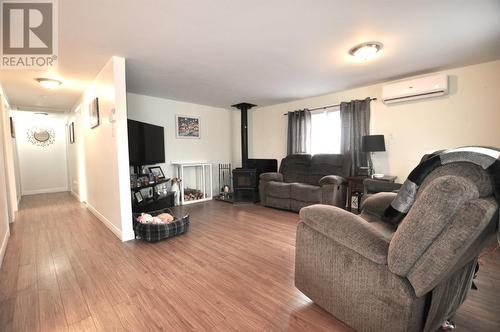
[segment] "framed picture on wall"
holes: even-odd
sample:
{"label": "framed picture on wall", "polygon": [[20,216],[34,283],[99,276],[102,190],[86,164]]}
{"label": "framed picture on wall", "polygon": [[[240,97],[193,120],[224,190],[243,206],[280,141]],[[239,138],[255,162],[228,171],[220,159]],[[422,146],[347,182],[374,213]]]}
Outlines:
{"label": "framed picture on wall", "polygon": [[10,130],[11,136],[12,138],[16,138],[15,130],[14,121],[12,117],[10,117]]}
{"label": "framed picture on wall", "polygon": [[75,142],[75,137],[74,126],[74,122],[72,122],[69,126],[69,140],[70,144],[74,144]]}
{"label": "framed picture on wall", "polygon": [[97,127],[100,123],[99,113],[99,109],[98,98],[96,98],[90,103],[89,107],[89,111],[90,127],[92,129]]}
{"label": "framed picture on wall", "polygon": [[181,115],[176,115],[176,138],[183,138],[198,139],[201,137],[200,132],[200,118],[198,117],[185,116]]}

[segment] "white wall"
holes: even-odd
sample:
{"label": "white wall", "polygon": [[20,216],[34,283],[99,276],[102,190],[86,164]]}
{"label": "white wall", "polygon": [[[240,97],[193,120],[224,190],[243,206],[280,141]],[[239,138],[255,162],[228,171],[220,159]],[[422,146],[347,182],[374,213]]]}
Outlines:
{"label": "white wall", "polygon": [[[500,61],[486,63],[441,71],[450,76],[451,90],[449,96],[391,105],[382,104],[381,97],[382,84],[377,84],[272,106],[257,108],[249,111],[249,156],[255,158],[276,158],[279,162],[286,154],[286,135],[287,125],[285,113],[294,110],[336,104],[354,99],[363,99],[367,97],[377,97],[377,101],[372,102],[371,134],[385,134],[387,152],[374,153],[374,164],[376,172],[397,175],[399,181],[404,181],[424,153],[430,150],[449,148],[467,145],[485,145],[500,146],[500,131],[498,127],[500,116],[498,97],[500,93]],[[239,141],[239,121],[235,116],[233,136],[235,142]],[[235,154],[238,161],[242,158]],[[235,152],[240,147],[233,147]]]}
{"label": "white wall", "polygon": [[83,202],[86,202],[86,186],[85,163],[85,142],[84,129],[89,125],[83,121],[83,112],[82,107],[77,107],[75,110],[69,113],[67,124],[69,133],[71,123],[74,123],[74,143],[68,143],[68,158],[69,180],[70,191],[77,199]]}
{"label": "white wall", "polygon": [[[88,209],[124,242],[134,238],[132,223],[129,168],[128,163],[127,114],[125,78],[125,59],[118,57],[112,57],[107,63],[73,109],[70,118],[75,121],[76,131],[76,143],[69,148],[70,160],[70,177],[72,184],[72,190],[78,190],[78,195],[82,201],[86,201]],[[92,130],[89,124],[89,105],[97,97],[99,102],[100,125]],[[112,123],[110,115],[114,108],[117,120]]]}
{"label": "white wall", "polygon": [[8,210],[8,214],[10,222],[14,222],[16,213],[18,209],[18,203],[20,194],[18,178],[16,175],[16,166],[17,156],[15,147],[16,145],[16,140],[11,136],[10,123],[10,118],[11,114],[8,103],[2,94],[2,90],[0,86],[0,127],[2,127],[3,143],[0,147],[3,149],[4,157],[4,165],[6,174],[6,178]]}
{"label": "white wall", "polygon": [[[68,191],[67,161],[67,148],[66,115],[62,114],[57,114],[41,115],[30,112],[17,111],[12,112],[15,122],[17,145],[21,183],[21,187],[22,195],[26,195],[55,192]],[[28,139],[28,130],[39,127],[54,130],[55,136],[54,143],[47,146],[38,146],[31,143]]]}
{"label": "white wall", "polygon": [[[68,129],[71,123],[74,123],[74,132],[75,140],[73,144],[68,143],[68,159],[69,177],[70,191],[80,202],[87,202],[87,192],[86,188],[87,182],[86,177],[85,154],[85,130],[88,126],[88,124],[84,118],[84,111],[79,104],[68,116]],[[89,111],[86,108],[85,111]]]}
{"label": "white wall", "polygon": [[[3,148],[5,141],[4,139],[6,130],[7,128],[0,124],[0,267],[4,257],[9,235],[10,235],[9,228],[8,201],[8,192],[6,180],[7,178],[7,173],[5,167],[5,158]],[[3,95],[0,94],[0,113],[2,112],[2,108],[4,104]],[[9,134],[10,136],[10,129]]]}
{"label": "white wall", "polygon": [[[232,128],[231,115],[233,111],[226,109],[207,106],[135,94],[127,93],[128,107],[128,117],[133,120],[144,122],[161,126],[165,128],[165,163],[160,164],[167,177],[175,176],[174,169],[170,162],[205,162],[213,164],[213,189],[215,194],[218,190],[217,186],[218,180],[217,163],[231,163],[231,136]],[[184,115],[201,117],[200,122],[200,139],[176,139],[175,134],[175,115]]]}
{"label": "white wall", "polygon": [[17,210],[18,208],[21,200],[22,194],[21,185],[20,168],[19,161],[19,157],[17,145],[17,138],[13,138],[12,144],[12,148],[14,163],[15,186],[16,188]]}
{"label": "white wall", "polygon": [[[231,112],[231,124],[232,128],[231,132],[232,138],[231,153],[232,163],[234,167],[242,167],[241,152],[241,111],[236,109]],[[253,126],[253,115],[252,117],[253,108],[246,112],[248,113],[247,120],[248,118],[248,135],[249,155],[249,159],[254,157],[251,153],[252,138]]]}

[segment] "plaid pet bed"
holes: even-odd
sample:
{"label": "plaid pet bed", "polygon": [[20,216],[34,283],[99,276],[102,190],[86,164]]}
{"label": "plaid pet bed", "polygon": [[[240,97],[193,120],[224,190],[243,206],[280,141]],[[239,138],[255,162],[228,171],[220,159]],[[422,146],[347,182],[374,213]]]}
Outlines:
{"label": "plaid pet bed", "polygon": [[189,215],[185,215],[181,219],[174,215],[170,209],[164,209],[162,210],[152,211],[147,213],[153,215],[151,216],[156,216],[162,213],[168,213],[175,217],[174,221],[168,224],[144,224],[137,222],[136,218],[142,214],[139,213],[133,213],[133,222],[135,235],[136,239],[141,239],[148,242],[157,242],[161,240],[185,233],[189,227]]}

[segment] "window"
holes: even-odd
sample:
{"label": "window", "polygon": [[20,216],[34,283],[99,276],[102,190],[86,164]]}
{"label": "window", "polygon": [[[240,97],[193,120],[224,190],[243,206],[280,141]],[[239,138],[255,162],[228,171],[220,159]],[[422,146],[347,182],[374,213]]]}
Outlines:
{"label": "window", "polygon": [[340,111],[338,107],[325,111],[311,113],[311,150],[312,154],[326,153],[335,154],[340,154],[341,150],[341,128]]}

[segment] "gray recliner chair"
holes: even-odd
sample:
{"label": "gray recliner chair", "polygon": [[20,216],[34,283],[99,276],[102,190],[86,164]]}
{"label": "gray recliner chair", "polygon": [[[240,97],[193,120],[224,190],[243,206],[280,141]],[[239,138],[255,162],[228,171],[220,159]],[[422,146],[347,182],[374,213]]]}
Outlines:
{"label": "gray recliner chair", "polygon": [[264,173],[260,175],[259,192],[261,204],[265,206],[295,211],[299,211],[303,207],[318,203],[332,205],[344,208],[346,203],[347,183],[345,178],[349,175],[350,165],[349,159],[337,154],[317,154],[313,156],[306,154],[287,155],[281,162],[280,168],[278,173]]}
{"label": "gray recliner chair", "polygon": [[381,216],[396,194],[392,193],[377,193],[366,199],[361,215],[355,215],[339,208],[322,205],[314,205],[301,209],[297,233],[295,273],[295,286],[320,306],[342,321],[358,331],[436,331],[443,322],[452,317],[465,298],[471,284],[477,259],[484,247],[494,242],[498,224],[498,206],[493,195],[493,184],[489,174],[476,165],[468,163],[455,163],[439,167],[430,174],[419,189],[415,203],[397,228],[381,220]]}

